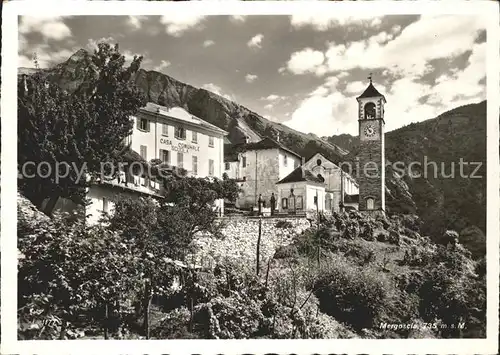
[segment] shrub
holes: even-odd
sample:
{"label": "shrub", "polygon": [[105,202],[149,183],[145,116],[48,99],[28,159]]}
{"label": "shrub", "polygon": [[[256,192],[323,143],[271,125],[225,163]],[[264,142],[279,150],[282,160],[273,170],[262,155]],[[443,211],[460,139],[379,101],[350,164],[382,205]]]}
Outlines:
{"label": "shrub", "polygon": [[415,232],[420,232],[420,228],[421,222],[418,216],[414,215],[402,215],[401,222],[404,227],[409,229]]}
{"label": "shrub", "polygon": [[328,267],[321,271],[315,284],[315,294],[320,302],[320,307],[322,311],[340,321],[345,322],[358,330],[375,326],[385,312],[385,306],[388,302],[388,290],[391,288],[382,274],[353,266],[340,258],[335,258],[328,263]]}
{"label": "shrub", "polygon": [[297,247],[298,246],[291,244],[293,245],[282,246],[278,247],[274,255],[274,259],[281,259],[297,257],[299,254]]}
{"label": "shrub", "polygon": [[367,245],[363,243],[354,241],[353,242],[347,243],[342,247],[345,250],[344,254],[346,257],[350,257],[354,259],[357,264],[361,266],[368,264],[376,259],[375,251]]}
{"label": "shrub", "polygon": [[400,243],[400,237],[399,233],[395,230],[394,229],[389,231],[389,236],[387,241],[390,243],[395,245],[399,245]]}
{"label": "shrub", "polygon": [[384,230],[379,232],[376,237],[377,241],[381,242],[385,242],[388,241],[389,237],[389,233],[388,232]]}
{"label": "shrub", "polygon": [[292,222],[284,220],[279,220],[276,224],[275,226],[276,228],[287,229],[293,228]]}
{"label": "shrub", "polygon": [[445,245],[450,244],[454,245],[458,244],[459,240],[459,236],[457,232],[452,230],[447,230],[444,234],[442,238],[442,243]]}

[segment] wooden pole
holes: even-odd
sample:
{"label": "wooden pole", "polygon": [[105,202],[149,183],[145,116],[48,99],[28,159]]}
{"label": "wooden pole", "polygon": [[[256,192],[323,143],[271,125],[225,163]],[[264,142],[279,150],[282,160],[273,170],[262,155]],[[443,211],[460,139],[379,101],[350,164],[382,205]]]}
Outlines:
{"label": "wooden pole", "polygon": [[256,275],[259,275],[260,267],[260,246],[262,231],[262,217],[259,217],[258,236],[257,242],[256,261]]}

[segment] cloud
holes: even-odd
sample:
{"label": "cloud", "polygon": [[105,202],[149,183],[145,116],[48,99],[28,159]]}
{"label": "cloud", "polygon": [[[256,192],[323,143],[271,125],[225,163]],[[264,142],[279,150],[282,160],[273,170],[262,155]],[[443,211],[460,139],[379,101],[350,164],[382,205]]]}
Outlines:
{"label": "cloud", "polygon": [[137,30],[142,28],[142,23],[146,18],[147,20],[147,16],[128,16],[128,18],[127,22],[133,29]]}
{"label": "cloud", "polygon": [[280,67],[278,70],[278,71],[280,74],[284,74],[286,71],[286,67],[282,66],[284,67]]}
{"label": "cloud", "polygon": [[264,37],[263,34],[258,34],[253,37],[247,42],[248,47],[253,48],[262,48],[261,43]]}
{"label": "cloud", "polygon": [[395,38],[393,34],[400,30],[396,29],[390,33],[384,31],[363,40],[345,43],[330,42],[324,52],[307,48],[291,54],[287,66],[290,71],[296,74],[313,73],[317,75],[338,71],[338,67],[347,72],[355,68],[368,69],[385,68],[387,74],[392,74],[396,76],[415,75],[423,76],[434,69],[427,63],[433,59],[452,58],[464,53],[472,47],[478,34],[484,27],[479,17],[462,15],[458,18],[454,16],[425,16],[404,28]]}
{"label": "cloud", "polygon": [[170,66],[171,64],[172,63],[166,60],[161,60],[160,64],[153,69],[156,71],[161,71],[166,68]]}
{"label": "cloud", "polygon": [[291,16],[291,24],[293,28],[310,27],[319,31],[325,31],[335,27],[346,26],[362,26],[374,29],[378,28],[381,24],[381,18],[370,15],[360,14],[356,16],[341,16],[329,13],[316,13],[312,14],[307,12],[303,13],[295,14]]}
{"label": "cloud", "polygon": [[208,47],[213,45],[216,43],[212,40],[205,40],[203,43],[203,47]]}
{"label": "cloud", "polygon": [[274,94],[271,94],[266,97],[261,97],[261,100],[263,100],[271,102],[275,101],[279,101],[287,99],[287,96],[283,96]]}
{"label": "cloud", "polygon": [[324,69],[323,64],[325,60],[325,56],[323,52],[311,49],[312,48],[306,48],[298,52],[292,53],[291,57],[287,63],[287,67],[289,71],[295,74],[316,73],[324,73],[323,71]]}
{"label": "cloud", "polygon": [[384,32],[371,37],[367,40],[352,42],[346,45],[331,43],[325,54],[327,65],[330,70],[341,67],[346,70],[358,67],[367,69],[384,67],[401,75],[425,74],[429,70],[433,68],[427,68],[427,62],[434,59],[454,57],[463,53],[472,47],[478,32],[482,27],[480,19],[473,16],[463,16],[459,19],[455,16],[440,16],[438,17],[425,17],[403,29],[400,35],[391,40],[390,36]]}
{"label": "cloud", "polygon": [[103,37],[101,38],[96,40],[94,39],[89,39],[87,43],[86,48],[87,49],[91,52],[92,52],[98,48],[98,43],[104,42],[113,45],[117,43],[117,41],[112,37]]}
{"label": "cloud", "polygon": [[205,18],[204,16],[188,14],[184,13],[176,13],[174,14],[161,16],[160,22],[165,25],[166,31],[169,35],[176,37],[181,37],[182,33],[192,28],[199,29],[201,23]]}
{"label": "cloud", "polygon": [[22,16],[21,19],[20,24],[18,28],[19,33],[24,34],[36,32],[41,34],[45,39],[62,40],[72,36],[72,33],[70,29],[64,22],[62,17],[36,17]]}
{"label": "cloud", "polygon": [[[40,68],[49,68],[55,65],[67,60],[76,50],[76,48],[68,49],[66,48],[55,51],[51,50],[50,46],[44,43],[31,47],[30,50],[31,53],[36,53],[37,62]],[[18,60],[18,67],[23,67],[34,68],[35,66],[34,60],[33,56],[23,55],[19,55]]]}
{"label": "cloud", "polygon": [[270,110],[274,107],[274,105],[270,103],[271,104],[267,104],[263,107],[265,108],[263,109]]}
{"label": "cloud", "polygon": [[233,101],[234,99],[233,95],[225,94],[220,87],[212,83],[208,83],[203,85],[202,88],[208,91],[212,92],[229,100]]}
{"label": "cloud", "polygon": [[241,23],[246,21],[246,16],[238,15],[232,15],[234,16],[230,16],[230,21],[234,23]]}
{"label": "cloud", "polygon": [[357,116],[349,117],[348,113],[352,112],[357,113],[357,103],[354,97],[347,97],[339,92],[330,92],[325,90],[321,93],[317,92],[301,101],[297,109],[293,112],[289,121],[285,122],[287,126],[305,133],[313,133],[319,136],[330,135],[335,134],[338,128],[347,133],[356,133],[357,121]]}
{"label": "cloud", "polygon": [[245,76],[245,80],[249,83],[251,83],[255,81],[258,77],[257,75],[252,74],[248,74]]}
{"label": "cloud", "polygon": [[360,95],[366,88],[367,84],[363,82],[359,81],[355,81],[347,84],[346,87],[344,91],[350,94],[356,94]]}
{"label": "cloud", "polygon": [[[386,132],[408,124],[432,118],[449,109],[470,103],[480,101],[486,98],[485,86],[478,83],[486,76],[486,43],[476,43],[471,46],[470,55],[464,68],[460,70],[453,68],[440,76],[434,82],[421,80],[421,73],[417,72],[398,77],[389,82],[387,86],[382,83],[373,83],[376,87],[387,99],[385,111]],[[357,135],[358,131],[357,121],[358,109],[356,98],[363,91],[367,84],[360,81],[354,81],[347,84],[344,90],[338,90],[338,76],[334,75],[325,79],[324,83],[311,92],[300,102],[290,118],[285,124],[290,127],[306,133],[314,133],[320,136],[335,134],[339,128],[341,132]]]}
{"label": "cloud", "polygon": [[148,53],[141,54],[136,52],[132,52],[132,51],[127,49],[125,50],[120,50],[120,51],[125,58],[125,61],[124,66],[128,66],[133,60],[135,56],[140,57],[142,55],[143,59],[141,63],[141,68],[148,70],[154,69],[153,68],[153,61],[148,57]]}

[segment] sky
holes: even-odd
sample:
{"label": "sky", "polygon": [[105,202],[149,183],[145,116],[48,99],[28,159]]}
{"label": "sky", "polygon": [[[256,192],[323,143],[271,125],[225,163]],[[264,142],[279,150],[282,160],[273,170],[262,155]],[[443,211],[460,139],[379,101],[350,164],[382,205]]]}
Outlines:
{"label": "sky", "polygon": [[80,48],[92,51],[99,41],[117,43],[128,61],[136,54],[144,56],[142,68],[161,72],[193,86],[207,89],[232,100],[267,118],[303,132],[324,136],[346,133],[358,135],[357,98],[368,85],[368,77],[372,72],[373,84],[386,97],[385,120],[387,131],[434,117],[454,107],[486,100],[486,34],[484,22],[479,17],[463,15],[432,16],[398,15],[374,17],[338,17],[328,14],[311,16],[300,14],[295,15],[203,16],[170,14],[162,16],[115,16],[19,17],[19,67],[33,67],[33,52],[37,57],[40,67],[49,67],[64,61]]}

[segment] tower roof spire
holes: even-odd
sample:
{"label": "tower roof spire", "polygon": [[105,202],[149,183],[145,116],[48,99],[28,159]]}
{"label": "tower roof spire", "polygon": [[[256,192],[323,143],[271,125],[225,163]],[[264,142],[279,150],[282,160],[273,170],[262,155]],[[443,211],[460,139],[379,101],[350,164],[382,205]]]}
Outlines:
{"label": "tower roof spire", "polygon": [[385,98],[373,85],[372,78],[373,74],[370,72],[369,76],[367,77],[369,80],[369,84],[367,88],[365,90],[357,99],[363,98],[367,98],[382,97],[384,100],[385,102]]}

